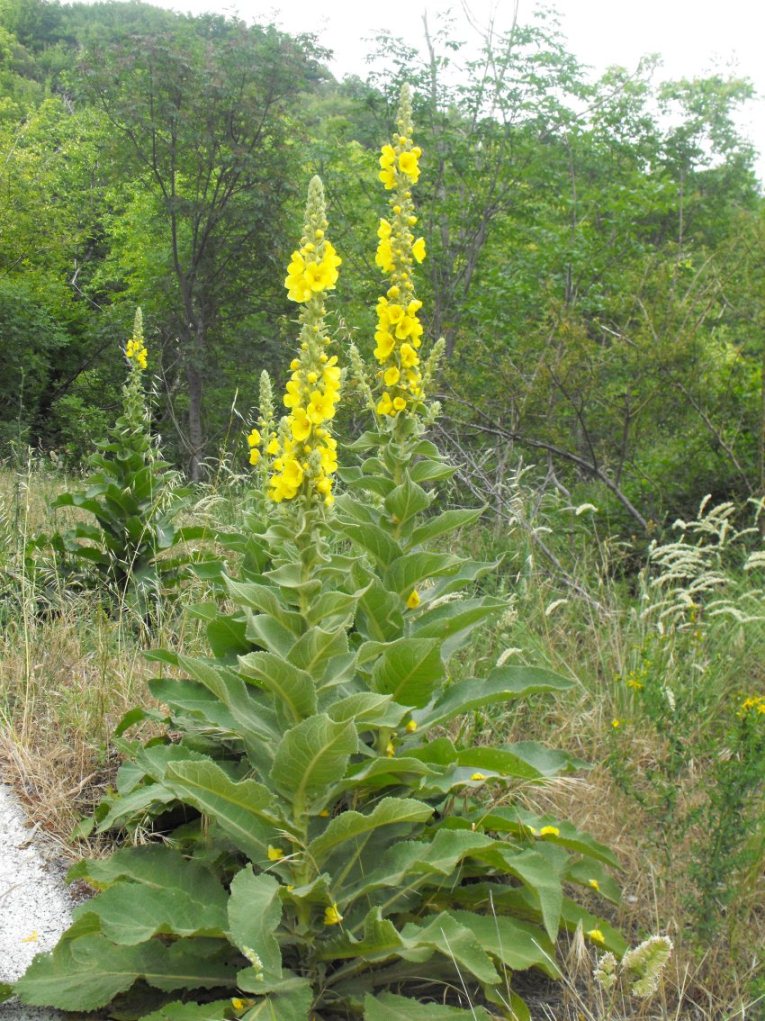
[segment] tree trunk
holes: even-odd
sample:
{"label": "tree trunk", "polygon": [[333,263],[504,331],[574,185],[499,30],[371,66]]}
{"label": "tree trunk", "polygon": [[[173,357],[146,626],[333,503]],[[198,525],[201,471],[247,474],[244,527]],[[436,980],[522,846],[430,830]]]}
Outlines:
{"label": "tree trunk", "polygon": [[187,358],[186,371],[188,394],[189,475],[192,482],[199,482],[201,475],[201,469],[204,453],[203,414],[203,357],[205,346],[204,327],[200,317],[193,329],[192,340]]}

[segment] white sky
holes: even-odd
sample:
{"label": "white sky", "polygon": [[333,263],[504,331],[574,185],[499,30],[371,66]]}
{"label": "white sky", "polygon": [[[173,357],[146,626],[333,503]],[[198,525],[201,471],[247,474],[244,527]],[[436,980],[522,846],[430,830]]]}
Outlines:
{"label": "white sky", "polygon": [[[616,63],[634,70],[642,54],[659,53],[663,60],[663,78],[693,77],[715,72],[750,77],[759,93],[765,96],[765,4],[758,0],[616,0],[554,0],[571,50],[597,73]],[[330,4],[309,0],[148,0],[158,6],[196,14],[206,11],[234,14],[248,21],[272,21],[290,33],[309,32],[318,34],[320,43],[335,52],[331,68],[338,78],[347,73],[365,74],[364,57],[370,45],[363,40],[384,28],[415,46],[422,38],[421,15],[427,10],[432,29],[440,12],[451,8],[455,21],[455,36],[469,43],[478,38],[465,17],[463,6],[466,2],[475,25],[485,26],[493,14],[499,31],[511,25],[516,0],[383,0],[331,0]],[[760,178],[765,180],[765,98],[752,103],[741,119],[742,128],[761,153],[759,165]],[[540,0],[518,0],[520,21],[527,21],[535,9],[546,5]]]}

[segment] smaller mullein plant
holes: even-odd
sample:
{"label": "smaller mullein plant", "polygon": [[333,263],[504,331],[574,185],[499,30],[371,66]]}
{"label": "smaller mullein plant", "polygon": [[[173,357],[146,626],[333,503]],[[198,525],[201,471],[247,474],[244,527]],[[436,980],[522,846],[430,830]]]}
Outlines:
{"label": "smaller mullein plant", "polygon": [[161,458],[150,430],[150,420],[144,389],[144,374],[148,367],[148,352],[144,341],[141,310],[137,309],[132,333],[123,351],[129,367],[123,390],[122,412],[105,440],[87,462],[92,470],[84,490],[64,493],[53,502],[54,508],[75,506],[93,516],[95,523],[80,522],[67,533],[54,535],[50,543],[65,565],[75,565],[79,570],[81,584],[87,587],[99,586],[112,603],[121,608],[130,606],[145,616],[155,608],[163,590],[178,577],[180,563],[158,560],[159,555],[181,540],[199,536],[200,529],[179,530],[173,522],[187,494],[176,487],[168,465]]}
{"label": "smaller mullein plant", "polygon": [[[452,472],[425,436],[427,370],[419,375],[416,319],[410,288],[387,319],[396,340],[379,363],[384,396],[372,400],[378,424],[354,446],[371,455],[345,476],[351,491],[335,499],[337,448],[331,429],[343,382],[325,327],[325,300],[334,286],[339,260],[328,240],[321,183],[310,184],[304,235],[287,276],[288,296],[300,306],[300,345],[284,395],[285,417],[250,438],[256,471],[263,471],[269,506],[262,532],[250,532],[238,579],[225,578],[229,611],[209,610],[207,658],[158,651],[153,657],[175,669],[149,684],[156,700],[166,706],[164,734],[145,743],[122,741],[128,757],[96,819],[100,831],[123,827],[157,835],[140,846],[120,848],[109,859],[79,863],[70,874],[100,891],[75,911],[75,921],[51,955],[39,955],[15,988],[24,1002],[148,1021],[353,1021],[530,1018],[513,976],[532,967],[556,978],[555,943],[560,929],[582,926],[594,943],[620,955],[625,942],[605,921],[590,914],[569,895],[578,884],[592,897],[616,898],[611,851],[570,824],[532,812],[518,794],[571,764],[567,756],[535,744],[465,748],[458,739],[459,717],[484,706],[568,687],[568,682],[542,669],[503,666],[481,679],[451,680],[450,659],[477,626],[502,608],[497,600],[462,598],[461,591],[488,568],[430,548],[431,542],[478,516],[473,510],[432,513],[430,483]],[[412,180],[418,157],[402,129],[383,169]],[[126,725],[160,713],[148,710],[129,713]]]}

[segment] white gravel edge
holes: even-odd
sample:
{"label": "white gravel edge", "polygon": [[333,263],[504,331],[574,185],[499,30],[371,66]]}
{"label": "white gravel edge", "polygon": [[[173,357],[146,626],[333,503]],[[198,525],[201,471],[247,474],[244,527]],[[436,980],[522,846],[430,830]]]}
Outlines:
{"label": "white gravel edge", "polygon": [[[36,954],[53,948],[70,923],[73,903],[63,879],[61,864],[56,861],[56,855],[31,825],[10,787],[0,784],[0,982],[12,982],[22,975]],[[50,1008],[35,1008],[23,1006],[14,999],[0,1004],[0,1020],[5,1021],[51,1021],[65,1016]]]}

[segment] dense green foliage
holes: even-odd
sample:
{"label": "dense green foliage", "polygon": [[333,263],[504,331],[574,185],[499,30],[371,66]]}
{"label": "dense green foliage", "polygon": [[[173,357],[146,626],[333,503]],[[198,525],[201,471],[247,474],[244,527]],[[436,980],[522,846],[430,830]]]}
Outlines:
{"label": "dense green foliage", "polygon": [[[5,0],[0,9],[3,91],[0,127],[3,185],[0,206],[0,315],[11,352],[0,401],[2,453],[18,442],[58,451],[74,466],[89,452],[89,423],[107,421],[119,399],[120,380],[109,347],[116,329],[126,332],[136,303],[144,308],[161,384],[157,418],[167,456],[196,479],[204,472],[204,458],[239,449],[235,392],[254,392],[255,372],[273,363],[289,310],[277,285],[298,211],[289,169],[318,170],[325,180],[345,268],[343,294],[370,300],[373,268],[356,224],[374,222],[375,147],[402,78],[412,81],[429,179],[421,197],[422,224],[429,246],[429,334],[447,338],[444,382],[453,392],[451,435],[479,458],[489,477],[515,455],[546,464],[562,484],[593,496],[623,530],[644,530],[670,513],[691,511],[707,491],[720,498],[758,495],[763,486],[762,203],[752,171],[752,151],[734,129],[734,114],[751,93],[748,83],[715,76],[696,81],[661,82],[651,61],[632,74],[617,68],[591,82],[549,19],[519,26],[455,74],[463,48],[443,31],[434,35],[427,65],[399,40],[381,39],[387,75],[337,83],[322,69],[314,42],[215,16],[182,17],[138,3],[63,6],[43,0]],[[346,320],[364,350],[371,347],[372,322],[363,312]]]}

